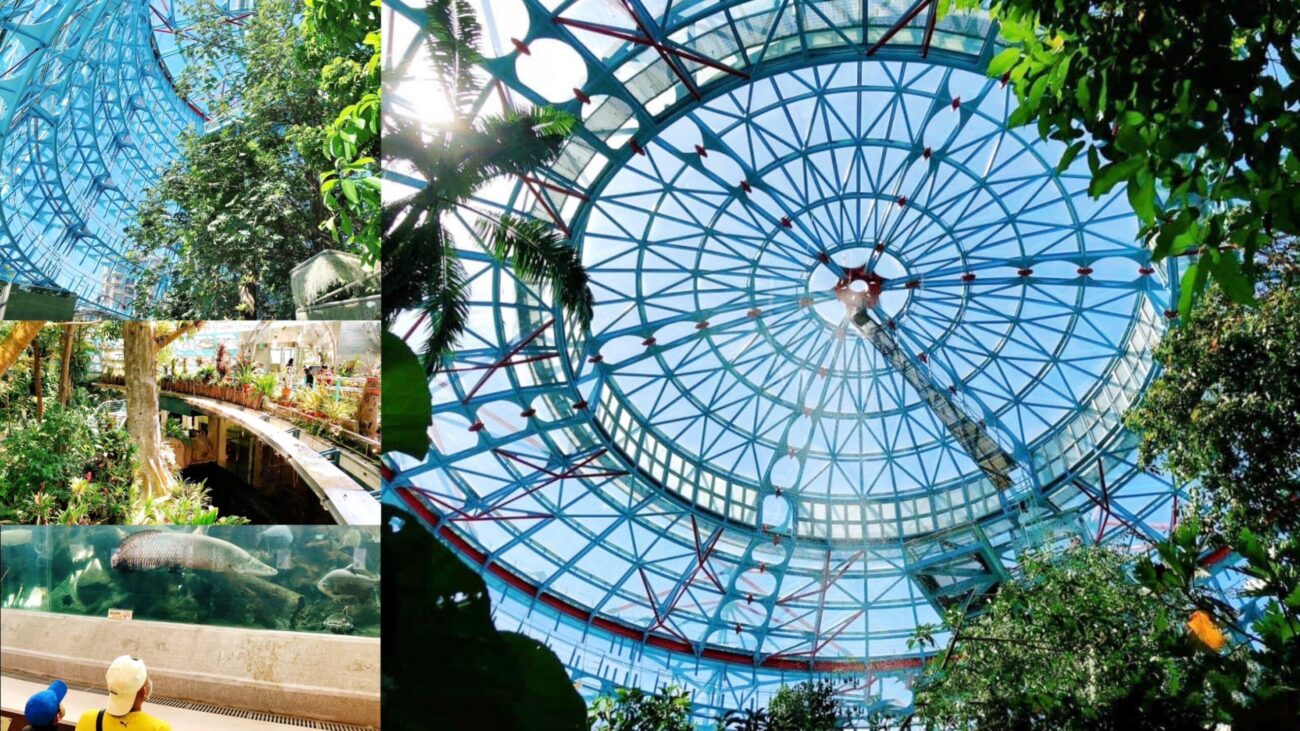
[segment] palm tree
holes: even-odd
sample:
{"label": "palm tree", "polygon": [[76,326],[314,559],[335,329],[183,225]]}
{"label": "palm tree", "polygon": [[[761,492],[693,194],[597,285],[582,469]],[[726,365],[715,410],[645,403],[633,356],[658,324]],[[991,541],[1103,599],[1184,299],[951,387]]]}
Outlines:
{"label": "palm tree", "polygon": [[[384,207],[384,322],[389,325],[399,311],[420,307],[432,327],[424,352],[426,369],[432,374],[452,355],[456,341],[466,328],[468,312],[465,272],[445,220],[456,213],[478,220],[478,233],[496,259],[510,262],[516,275],[534,284],[550,284],[555,298],[586,329],[591,321],[593,299],[579,254],[559,232],[542,222],[492,213],[473,203],[471,195],[491,179],[505,175],[524,175],[554,162],[575,124],[573,116],[553,108],[507,109],[503,113],[475,118],[475,108],[485,94],[478,66],[479,25],[467,0],[430,0],[427,7],[426,44],[441,90],[452,109],[453,121],[428,135],[417,123],[391,120],[384,136],[382,154],[386,163],[407,164],[429,184],[425,188]],[[399,66],[395,78],[403,78],[406,69]]]}

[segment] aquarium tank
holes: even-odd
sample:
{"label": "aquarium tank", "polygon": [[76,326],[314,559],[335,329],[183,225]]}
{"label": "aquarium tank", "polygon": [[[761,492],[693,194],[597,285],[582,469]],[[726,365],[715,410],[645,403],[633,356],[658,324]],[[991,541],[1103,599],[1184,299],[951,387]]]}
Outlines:
{"label": "aquarium tank", "polygon": [[24,526],[0,525],[0,607],[99,617],[114,617],[182,623],[379,637],[380,631],[380,558],[378,526],[138,526]]}

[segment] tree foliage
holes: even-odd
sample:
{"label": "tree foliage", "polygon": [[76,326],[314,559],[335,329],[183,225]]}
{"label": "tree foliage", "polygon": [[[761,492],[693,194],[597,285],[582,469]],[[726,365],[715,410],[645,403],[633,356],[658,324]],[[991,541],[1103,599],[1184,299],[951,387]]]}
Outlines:
{"label": "tree foliage", "polygon": [[1183,626],[1184,607],[1170,607],[1150,592],[1141,592],[1130,576],[1131,561],[1125,556],[1108,548],[1080,546],[1059,554],[1028,554],[1022,559],[1022,575],[1003,585],[980,617],[964,620],[957,609],[945,620],[954,640],[925,669],[915,693],[916,718],[929,728],[1092,730],[1113,729],[1204,729],[1213,717],[1208,698],[1207,669],[1201,655],[1190,644]]}
{"label": "tree foliage", "polygon": [[[1012,123],[1036,123],[1039,134],[1067,145],[1060,168],[1085,153],[1092,176],[1090,191],[1096,197],[1122,183],[1142,223],[1141,238],[1150,242],[1154,259],[1196,251],[1202,255],[1184,271],[1180,309],[1184,314],[1211,277],[1234,302],[1250,302],[1256,252],[1279,236],[1300,234],[1300,158],[1300,35],[1300,5],[1292,0],[1251,0],[1229,3],[1206,0],[1170,2],[1071,0],[996,0],[991,8],[1005,38],[1016,45],[993,58],[987,71],[1012,83],[1019,102]],[[959,7],[976,7],[979,0],[958,0]]]}
{"label": "tree foliage", "polygon": [[1294,531],[1300,528],[1300,347],[1300,293],[1288,274],[1282,283],[1263,292],[1257,308],[1238,306],[1214,290],[1183,326],[1169,332],[1154,354],[1165,369],[1136,409],[1127,416],[1127,424],[1141,435],[1141,457],[1146,465],[1167,468],[1181,482],[1197,481],[1202,503],[1211,511],[1219,531],[1229,533],[1238,524],[1259,532]]}
{"label": "tree foliage", "polygon": [[383,512],[384,534],[382,544],[383,556],[399,561],[404,569],[389,575],[381,585],[385,632],[400,639],[382,645],[383,727],[397,731],[425,731],[432,728],[508,731],[580,731],[585,725],[584,706],[557,657],[541,643],[518,634],[498,631],[493,625],[490,598],[483,580],[420,525],[413,515],[385,505]]}
{"label": "tree foliage", "polygon": [[380,257],[380,170],[378,161],[380,134],[380,0],[306,0],[307,9],[304,21],[304,33],[333,58],[321,68],[321,85],[335,98],[353,99],[325,129],[324,152],[333,166],[321,173],[321,195],[332,215],[321,224],[336,242],[360,251],[366,264],[376,264]]}
{"label": "tree foliage", "polygon": [[[292,319],[294,309],[289,274],[294,266],[321,250],[343,247],[363,254],[365,218],[355,213],[352,228],[327,225],[334,215],[320,191],[323,171],[338,171],[338,159],[326,151],[341,110],[355,104],[374,81],[365,69],[373,48],[366,41],[343,48],[349,40],[313,34],[322,24],[303,24],[300,0],[261,0],[239,29],[220,17],[202,18],[192,30],[186,69],[180,82],[222,100],[210,111],[214,120],[206,131],[189,132],[181,139],[181,155],[148,192],[127,235],[132,239],[132,257],[146,269],[137,284],[136,312],[155,318],[231,316],[264,319]],[[377,148],[377,137],[355,142],[346,165],[363,165],[359,159]],[[244,66],[241,73],[226,75],[232,57]],[[344,173],[349,179],[367,176],[361,169]],[[153,298],[160,288],[166,291],[161,300]]]}
{"label": "tree foliage", "polygon": [[691,720],[692,701],[689,694],[685,689],[675,686],[666,686],[652,693],[634,688],[618,688],[614,693],[598,697],[589,709],[588,720],[592,731],[693,731],[694,726]]}
{"label": "tree foliage", "polygon": [[[1135,573],[1144,590],[1165,604],[1193,614],[1187,630],[1202,644],[1213,648],[1226,640],[1226,651],[1202,652],[1198,655],[1207,666],[1216,720],[1235,729],[1275,729],[1293,727],[1300,704],[1300,539],[1292,535],[1258,535],[1248,528],[1237,528],[1229,535],[1213,532],[1198,515],[1199,507],[1192,506],[1167,541],[1157,546],[1156,555],[1139,558]],[[1248,579],[1234,602],[1247,610],[1242,613],[1220,596],[1218,591],[1204,581],[1210,560],[1231,547],[1243,561],[1226,570],[1244,575]],[[1171,654],[1187,650],[1177,637],[1166,637],[1164,652]],[[1213,637],[1204,637],[1207,627]]]}
{"label": "tree foliage", "polygon": [[832,681],[823,679],[782,686],[773,697],[767,708],[767,731],[836,731],[848,727],[859,716],[854,710],[841,704],[835,697],[836,689]]}
{"label": "tree foliage", "polygon": [[[480,28],[471,6],[464,0],[431,0],[427,7],[426,50],[434,65],[438,91],[451,104],[452,122],[432,131],[410,121],[394,120],[384,136],[383,156],[389,164],[410,169],[429,185],[384,207],[384,318],[389,323],[399,312],[420,307],[431,327],[424,351],[427,368],[435,371],[452,352],[456,341],[466,328],[468,316],[466,275],[449,226],[455,221],[477,221],[478,232],[496,258],[510,261],[521,278],[534,283],[550,284],[558,300],[585,328],[590,322],[592,297],[587,287],[587,275],[575,250],[544,224],[500,216],[474,203],[473,194],[494,178],[528,174],[555,161],[576,122],[570,115],[549,107],[509,108],[498,114],[475,116],[483,89],[476,67],[483,61],[478,51]],[[401,65],[391,75],[403,79],[410,71]]]}

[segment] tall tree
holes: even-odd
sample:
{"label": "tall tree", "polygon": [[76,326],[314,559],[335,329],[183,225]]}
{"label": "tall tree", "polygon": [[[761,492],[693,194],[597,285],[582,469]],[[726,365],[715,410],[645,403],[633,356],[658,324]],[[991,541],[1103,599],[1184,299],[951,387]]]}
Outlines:
{"label": "tall tree", "polygon": [[183,334],[197,329],[202,321],[179,323],[170,331],[162,331],[162,324],[148,321],[128,321],[123,324],[124,367],[127,410],[127,430],[139,451],[139,473],[142,500],[146,503],[167,495],[176,479],[164,459],[157,384],[157,360],[158,352]]}
{"label": "tall tree", "polygon": [[379,164],[381,59],[380,0],[305,0],[308,9],[304,18],[304,35],[318,47],[320,55],[332,54],[334,58],[321,69],[321,86],[337,98],[346,99],[346,104],[326,130],[323,150],[333,166],[321,173],[321,190],[325,204],[333,214],[322,225],[338,243],[346,243],[359,250],[366,264],[377,264],[380,258],[380,168]]}
{"label": "tall tree", "polygon": [[[1139,2],[1128,0],[999,0],[991,5],[1004,37],[1015,45],[993,59],[988,71],[1013,83],[1020,105],[1012,122],[1035,123],[1040,134],[1067,144],[1061,167],[1085,150],[1093,178],[1089,192],[1097,196],[1122,183],[1143,225],[1140,238],[1152,244],[1153,258],[1200,252],[1184,274],[1181,307],[1184,314],[1211,277],[1233,301],[1249,302],[1257,252],[1279,236],[1300,234],[1300,66],[1300,3],[1290,0]],[[959,6],[976,7],[980,0],[957,0]],[[951,0],[934,0],[946,9]]]}
{"label": "tall tree", "polygon": [[1267,282],[1259,287],[1259,307],[1236,305],[1215,288],[1186,324],[1170,332],[1156,349],[1155,358],[1164,368],[1139,405],[1127,416],[1127,424],[1141,435],[1141,456],[1145,466],[1170,470],[1179,481],[1190,483],[1213,519],[1214,530],[1229,536],[1242,526],[1261,534],[1300,532],[1300,340],[1300,244],[1281,241],[1269,260]]}
{"label": "tall tree", "polygon": [[66,407],[70,399],[72,390],[71,373],[71,366],[73,358],[73,352],[75,345],[77,327],[76,323],[65,323],[63,327],[63,332],[60,353],[61,357],[59,389],[59,399],[60,405]]}
{"label": "tall tree", "polygon": [[[218,17],[206,18],[192,29],[192,53],[181,82],[222,101],[213,110],[215,121],[206,132],[185,135],[181,155],[150,190],[128,232],[133,244],[132,256],[146,267],[137,285],[136,311],[156,318],[229,317],[233,314],[249,319],[288,319],[295,313],[290,277],[293,267],[320,251],[345,247],[361,254],[361,244],[335,237],[320,227],[333,216],[320,192],[322,171],[335,169],[325,150],[327,131],[343,107],[356,99],[365,80],[326,74],[326,68],[338,58],[337,49],[325,47],[303,29],[301,0],[258,0],[250,16],[237,27]],[[153,300],[158,284],[169,283],[162,300]],[[244,66],[239,74],[223,72],[231,63]]]}
{"label": "tall tree", "polygon": [[[1025,731],[1097,731],[1131,729],[1203,730],[1211,726],[1215,715],[1207,699],[1207,666],[1195,652],[1170,653],[1169,646],[1188,644],[1184,612],[1169,607],[1130,578],[1131,558],[1105,547],[1078,547],[1058,555],[1044,552],[1022,558],[1023,574],[1002,586],[980,616],[972,620],[955,610],[945,620],[953,639],[926,667],[915,692],[916,717],[929,729],[971,728]],[[934,627],[921,627],[917,639],[926,642]]]}
{"label": "tall tree", "polygon": [[[423,189],[386,206],[383,275],[385,321],[389,323],[401,311],[420,307],[432,327],[424,349],[427,369],[436,371],[453,352],[456,340],[465,330],[468,313],[465,274],[448,221],[454,215],[478,221],[478,234],[494,257],[511,262],[517,275],[530,282],[550,284],[557,301],[587,328],[592,316],[593,299],[579,253],[552,228],[540,222],[500,216],[472,203],[472,194],[495,177],[527,174],[556,160],[576,120],[551,107],[507,108],[503,113],[475,117],[483,89],[478,67],[480,27],[467,0],[432,0],[428,3],[425,37],[440,93],[452,106],[452,121],[436,130],[396,118],[384,135],[383,156],[389,163],[410,167],[428,183]],[[401,65],[389,78],[401,79],[409,75],[409,69]]]}

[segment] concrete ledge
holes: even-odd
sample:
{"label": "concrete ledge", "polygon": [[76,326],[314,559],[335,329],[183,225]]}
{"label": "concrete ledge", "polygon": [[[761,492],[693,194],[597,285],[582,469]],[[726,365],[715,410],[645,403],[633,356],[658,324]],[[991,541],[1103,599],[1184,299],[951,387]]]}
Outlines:
{"label": "concrete ledge", "polygon": [[266,630],[254,630],[138,620],[124,621],[12,609],[0,611],[0,667],[100,687],[109,662],[125,652],[144,660],[154,681],[158,696],[227,707],[378,728],[380,721],[380,639]]}
{"label": "concrete ledge", "polygon": [[[197,710],[173,707],[158,703],[146,703],[144,711],[169,723],[174,731],[210,731],[215,728],[224,731],[287,731],[293,729],[301,730],[305,724],[296,720],[293,724],[232,716]],[[0,677],[0,715],[13,721],[8,731],[20,731],[26,722],[22,712],[27,699],[34,693],[44,689],[49,684],[6,675]],[[64,720],[59,726],[60,731],[74,731],[76,721],[87,711],[96,711],[105,708],[106,696],[70,689],[64,700],[66,712]]]}

